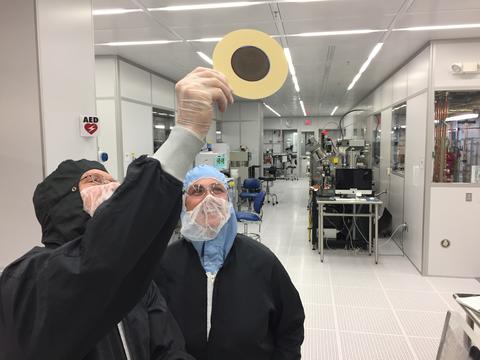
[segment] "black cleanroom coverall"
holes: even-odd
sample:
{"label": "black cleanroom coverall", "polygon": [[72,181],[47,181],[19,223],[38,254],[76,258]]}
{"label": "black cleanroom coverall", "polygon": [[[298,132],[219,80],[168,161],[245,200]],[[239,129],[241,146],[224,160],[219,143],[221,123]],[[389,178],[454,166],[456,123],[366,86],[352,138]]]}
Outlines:
{"label": "black cleanroom coverall", "polygon": [[83,210],[83,204],[77,188],[81,173],[93,168],[105,169],[101,164],[84,160],[78,162],[68,161],[62,163],[56,171],[37,187],[34,196],[35,211],[42,226],[44,247],[36,247],[7,267],[0,278],[0,360],[7,360],[108,360],[125,360],[126,356],[117,324],[122,321],[127,346],[133,360],[192,359],[184,350],[183,336],[167,308],[165,301],[152,281],[154,268],[166,247],[178,218],[181,207],[182,183],[164,171],[158,160],[142,156],[130,165],[124,182],[111,197],[99,207],[91,219]]}

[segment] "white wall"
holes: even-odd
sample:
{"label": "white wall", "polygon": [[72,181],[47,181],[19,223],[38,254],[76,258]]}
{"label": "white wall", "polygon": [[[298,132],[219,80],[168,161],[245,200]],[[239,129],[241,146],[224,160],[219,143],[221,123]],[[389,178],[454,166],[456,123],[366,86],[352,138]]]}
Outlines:
{"label": "white wall", "polygon": [[9,263],[34,246],[39,244],[41,237],[41,230],[35,216],[32,201],[33,190],[43,177],[40,106],[38,74],[38,64],[36,44],[35,11],[34,1],[0,1],[0,22],[2,29],[0,33],[0,48],[2,52],[0,56],[0,107],[3,117],[2,124],[11,124],[0,132],[0,162],[2,166],[0,180],[0,197],[2,201],[0,212],[0,271]]}
{"label": "white wall", "polygon": [[157,107],[170,110],[174,110],[175,106],[175,84],[167,80],[152,74],[151,76],[152,86],[152,104]]}
{"label": "white wall", "polygon": [[[431,183],[433,170],[433,159],[427,162],[426,182],[431,187],[426,192],[426,220],[425,245],[426,253],[423,258],[427,260],[427,271],[429,275],[463,276],[468,277],[480,277],[480,264],[477,256],[480,252],[480,246],[477,223],[480,212],[480,186],[471,184],[435,184]],[[480,74],[458,75],[453,75],[450,69],[451,63],[462,62],[478,62],[480,58],[480,39],[448,41],[434,41],[432,50],[434,67],[432,83],[430,108],[428,122],[428,144],[427,153],[433,150],[433,123],[434,117],[433,96],[435,90],[480,89]],[[447,248],[440,247],[440,242],[443,238],[451,240],[451,246]],[[465,193],[473,193],[473,202],[465,202]]]}
{"label": "white wall", "polygon": [[152,108],[153,107],[123,100],[121,101],[122,121],[122,132],[124,171],[125,175],[128,167],[131,162],[142,155],[146,154],[150,155],[153,154],[153,131]]}
{"label": "white wall", "polygon": [[107,170],[115,179],[119,178],[119,159],[123,158],[118,156],[121,152],[119,152],[118,145],[119,141],[117,135],[118,131],[117,120],[116,102],[115,99],[97,99],[97,114],[102,123],[101,134],[98,138],[98,145],[99,151],[106,152],[109,158],[104,164]]}
{"label": "white wall", "polygon": [[150,104],[152,103],[151,77],[149,72],[145,71],[126,62],[121,61],[119,62],[120,76],[120,96],[124,98]]}
{"label": "white wall", "polygon": [[91,1],[63,0],[36,1],[41,101],[45,150],[44,162],[48,173],[54,170],[60,162],[66,159],[77,159],[82,158],[97,159],[97,145],[96,138],[84,138],[80,136],[80,130],[79,119],[81,115],[95,115],[96,111],[95,101],[93,28],[92,21],[92,6]]}
{"label": "white wall", "polygon": [[[480,277],[479,244],[479,237],[478,226],[480,210],[480,187],[469,188],[442,186],[431,187],[431,197],[429,235],[428,270],[428,275],[449,276]],[[450,247],[444,249],[439,243],[444,239],[448,239],[451,243]],[[465,202],[465,193],[472,193],[473,202]]]}
{"label": "white wall", "polygon": [[423,93],[407,101],[406,132],[405,180],[404,211],[404,220],[408,225],[408,231],[404,233],[404,248],[406,254],[417,268],[421,271],[422,267],[423,243],[424,200],[425,180],[425,146],[427,118],[428,98],[428,94],[424,91]]}
{"label": "white wall", "polygon": [[[139,156],[153,153],[153,107],[169,110],[175,110],[175,96],[174,83],[158,76],[146,70],[122,60],[115,56],[100,56],[96,58],[97,103],[98,113],[104,121],[104,129],[99,137],[99,144],[100,150],[108,151],[110,159],[105,165],[111,174],[121,180],[126,172],[129,163]],[[215,140],[215,129],[213,125],[208,137]]]}
{"label": "white wall", "polygon": [[238,102],[229,107],[225,113],[221,114],[222,141],[230,144],[230,151],[238,150],[240,145],[247,146],[251,154],[251,158],[250,165],[263,165],[263,117],[262,104],[259,102]]}
{"label": "white wall", "polygon": [[[377,190],[381,192],[387,190],[388,194],[380,197],[392,215],[394,228],[404,222],[408,223],[408,233],[404,233],[405,247],[405,252],[419,270],[422,270],[424,199],[425,179],[426,127],[427,119],[430,58],[430,46],[427,46],[394,74],[386,80],[355,108],[369,109],[369,111],[352,115],[357,123],[362,124],[358,118],[362,118],[366,121],[367,133],[371,132],[374,120],[370,118],[371,114],[381,113],[381,124],[380,165],[378,170],[374,169],[374,178],[379,178]],[[404,177],[391,173],[391,137],[392,107],[407,101],[406,164]],[[352,125],[352,130],[360,127]]]}
{"label": "white wall", "polygon": [[390,179],[390,167],[391,145],[391,126],[392,116],[391,107],[381,112],[381,124],[379,128],[381,130],[380,149],[380,164],[379,175],[380,181],[379,188],[380,192],[387,191],[387,195],[382,197],[385,207],[389,208]]}
{"label": "white wall", "polygon": [[[393,173],[390,176],[390,180],[388,197],[389,199],[388,204],[388,208],[392,215],[392,221],[393,229],[404,222],[404,190],[405,182],[403,177]],[[396,234],[398,240],[400,233]]]}
{"label": "white wall", "polygon": [[480,89],[480,74],[474,74],[454,75],[451,71],[451,64],[456,63],[473,62],[478,63],[480,60],[480,39],[471,39],[473,40],[449,41],[443,41],[435,42],[433,46],[434,55],[433,56],[434,67],[435,69],[433,82],[436,89],[460,88],[471,89]]}

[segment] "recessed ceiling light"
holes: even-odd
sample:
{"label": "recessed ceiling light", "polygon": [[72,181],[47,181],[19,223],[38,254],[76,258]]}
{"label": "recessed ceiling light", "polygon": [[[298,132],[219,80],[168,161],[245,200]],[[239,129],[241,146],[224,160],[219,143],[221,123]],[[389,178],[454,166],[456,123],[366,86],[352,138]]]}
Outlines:
{"label": "recessed ceiling light", "polygon": [[221,40],[223,38],[221,37],[211,37],[209,38],[202,38],[198,39],[186,40],[189,42],[217,42]]}
{"label": "recessed ceiling light", "polygon": [[331,113],[330,115],[333,116],[337,110],[338,108],[338,106],[335,106],[335,107]]}
{"label": "recessed ceiling light", "polygon": [[272,112],[279,117],[281,117],[281,115],[271,107],[265,103],[262,104],[266,107]]}
{"label": "recessed ceiling light", "polygon": [[373,59],[378,53],[382,47],[384,43],[377,43],[373,50],[371,52],[368,58],[362,65],[359,71],[354,78],[348,87],[347,90],[348,91],[352,89],[360,78],[364,71],[366,70]]}
{"label": "recessed ceiling light", "polygon": [[165,125],[164,124],[161,124],[153,126],[157,129],[165,129]]}
{"label": "recessed ceiling light", "polygon": [[142,12],[142,9],[133,9],[117,8],[114,8],[110,9],[100,9],[94,10],[92,11],[92,15],[96,16],[107,15],[114,15],[132,13],[138,12]]}
{"label": "recessed ceiling light", "polygon": [[212,3],[199,4],[183,5],[175,5],[163,7],[153,8],[147,9],[150,11],[179,11],[198,10],[217,9],[228,8],[243,7],[256,5],[270,3],[267,1],[254,2],[252,1],[242,1],[238,2],[234,2]]}
{"label": "recessed ceiling light", "polygon": [[146,45],[159,45],[173,43],[177,43],[181,41],[173,40],[152,40],[150,41],[133,41],[115,42],[111,42],[95,44],[95,45],[114,46],[127,46]]}
{"label": "recessed ceiling light", "polygon": [[302,100],[300,100],[300,103],[302,110],[304,116],[307,116],[305,109],[304,104]]}
{"label": "recessed ceiling light", "polygon": [[460,121],[464,120],[477,119],[479,116],[479,114],[476,114],[473,113],[469,114],[465,114],[448,117],[444,120],[447,122],[452,121]]}
{"label": "recessed ceiling light", "polygon": [[202,52],[200,51],[195,52],[205,61],[211,65],[213,65],[213,60],[208,56]]}
{"label": "recessed ceiling light", "polygon": [[351,30],[331,31],[313,32],[309,32],[294,34],[288,34],[285,36],[290,37],[317,37],[328,36],[349,35],[370,34],[370,33],[385,32],[388,30],[384,29],[377,30],[369,29],[360,29],[358,30]]}
{"label": "recessed ceiling light", "polygon": [[393,31],[424,31],[443,30],[448,30],[463,29],[476,28],[480,28],[480,24],[457,24],[455,25],[445,25],[427,26],[411,27],[394,29]]}

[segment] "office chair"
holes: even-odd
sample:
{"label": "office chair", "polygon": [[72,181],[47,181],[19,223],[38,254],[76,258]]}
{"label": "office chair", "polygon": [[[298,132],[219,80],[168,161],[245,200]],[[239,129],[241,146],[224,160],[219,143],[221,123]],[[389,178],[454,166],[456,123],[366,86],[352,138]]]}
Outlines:
{"label": "office chair", "polygon": [[[262,208],[263,206],[266,193],[262,190],[257,196],[254,201],[253,206],[254,212],[248,211],[240,211],[236,212],[237,221],[244,224],[244,234],[253,238],[258,241],[261,241],[261,237],[260,235],[263,212]],[[258,234],[254,233],[248,233],[248,224],[258,224]]]}
{"label": "office chair", "polygon": [[272,205],[278,204],[278,198],[276,194],[270,192],[270,186],[273,186],[274,181],[276,180],[276,175],[275,177],[276,172],[276,168],[273,166],[268,169],[269,176],[259,177],[259,181],[260,180],[266,183],[266,199],[269,204],[271,199],[272,201]]}
{"label": "office chair", "polygon": [[251,204],[256,198],[258,194],[262,189],[261,181],[255,178],[246,178],[243,183],[242,190],[239,195],[238,195],[241,200],[247,200],[249,209],[251,209]]}

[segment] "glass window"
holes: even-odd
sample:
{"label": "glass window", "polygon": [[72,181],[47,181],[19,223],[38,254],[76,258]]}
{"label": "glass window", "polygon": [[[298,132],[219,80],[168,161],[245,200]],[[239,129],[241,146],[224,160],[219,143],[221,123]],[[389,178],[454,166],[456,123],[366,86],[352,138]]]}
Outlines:
{"label": "glass window", "polygon": [[174,118],[174,112],[170,111],[153,108],[153,126],[154,152],[165,142],[169,135],[171,130],[174,126],[175,121]]}
{"label": "glass window", "polygon": [[406,110],[407,104],[403,103],[396,106],[392,109],[392,117],[391,140],[391,167],[392,171],[398,174],[403,176],[404,172],[405,164],[405,155],[406,133]]}
{"label": "glass window", "polygon": [[480,183],[480,121],[479,117],[480,109],[480,91],[435,91],[435,133],[433,181],[438,182]]}
{"label": "glass window", "polygon": [[381,145],[380,147],[381,141],[381,114],[380,113],[374,115],[374,125],[372,141],[372,148],[373,166],[379,167],[380,165],[380,151]]}

